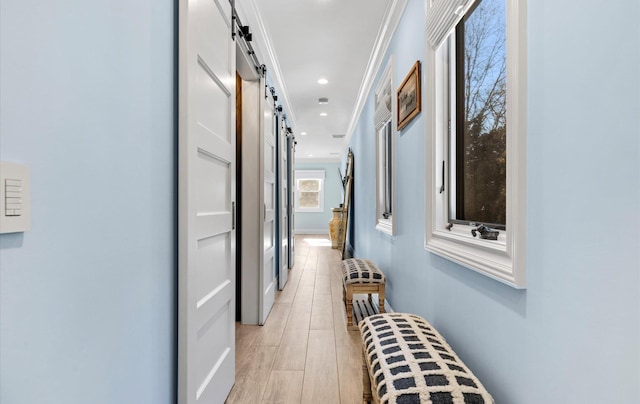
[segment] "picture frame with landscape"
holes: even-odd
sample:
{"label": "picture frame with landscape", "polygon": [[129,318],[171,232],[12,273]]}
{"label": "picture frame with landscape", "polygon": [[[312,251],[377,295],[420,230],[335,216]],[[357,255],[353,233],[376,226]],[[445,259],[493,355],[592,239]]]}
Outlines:
{"label": "picture frame with landscape", "polygon": [[420,61],[416,61],[403,81],[397,91],[397,130],[403,129],[421,110],[421,98],[420,75]]}

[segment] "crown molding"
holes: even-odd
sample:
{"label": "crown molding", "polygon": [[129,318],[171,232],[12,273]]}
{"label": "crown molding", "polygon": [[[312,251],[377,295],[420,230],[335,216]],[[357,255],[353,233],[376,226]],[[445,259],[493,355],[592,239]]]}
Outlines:
{"label": "crown molding", "polygon": [[256,0],[245,0],[236,2],[236,9],[243,23],[250,26],[254,34],[253,37],[252,45],[259,61],[267,66],[268,75],[273,79],[276,90],[284,110],[287,121],[290,127],[294,128],[296,122],[293,107],[290,103],[287,89],[278,60],[276,52],[270,40],[271,36],[261,17],[256,4]]}
{"label": "crown molding", "polygon": [[322,157],[318,158],[308,157],[296,157],[295,160],[295,164],[311,164],[318,163],[316,164],[325,163],[340,163],[342,158],[338,157],[334,158]]}
{"label": "crown molding", "polygon": [[385,55],[389,47],[391,42],[407,4],[409,0],[394,0],[389,2],[385,15],[378,32],[374,46],[367,65],[367,69],[361,83],[357,99],[347,131],[343,146],[345,154],[352,136],[374,82],[376,76],[382,64]]}

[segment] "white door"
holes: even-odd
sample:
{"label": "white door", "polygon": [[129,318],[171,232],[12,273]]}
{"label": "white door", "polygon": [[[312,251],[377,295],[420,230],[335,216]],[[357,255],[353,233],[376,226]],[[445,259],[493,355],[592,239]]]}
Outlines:
{"label": "white door", "polygon": [[295,188],[293,183],[294,179],[295,138],[292,136],[287,137],[287,184],[288,188],[287,199],[288,233],[289,237],[288,248],[288,262],[289,268],[293,268],[295,261],[295,236],[294,232],[295,216],[295,197],[294,192]]}
{"label": "white door", "polygon": [[262,83],[265,90],[266,96],[263,102],[263,135],[262,148],[264,168],[264,211],[263,244],[264,248],[263,255],[263,265],[261,273],[261,283],[260,315],[259,324],[263,325],[275,301],[275,290],[276,286],[275,271],[275,256],[276,250],[275,241],[275,199],[276,195],[275,176],[276,167],[275,148],[275,119],[274,100]]}
{"label": "white door", "polygon": [[288,272],[289,268],[288,261],[288,224],[287,201],[287,175],[288,171],[287,162],[287,130],[282,112],[278,114],[278,163],[278,173],[279,177],[278,186],[279,203],[278,207],[279,217],[279,244],[280,248],[279,253],[279,269],[278,284],[280,290],[283,290],[288,279]]}
{"label": "white door", "polygon": [[235,371],[235,178],[235,46],[231,38],[231,8],[228,0],[191,0],[179,2],[179,203],[178,348],[178,404],[223,403],[234,383]]}

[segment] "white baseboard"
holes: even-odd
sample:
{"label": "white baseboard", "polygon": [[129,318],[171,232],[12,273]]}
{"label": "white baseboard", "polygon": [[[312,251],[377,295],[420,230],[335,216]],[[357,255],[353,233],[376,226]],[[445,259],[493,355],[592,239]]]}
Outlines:
{"label": "white baseboard", "polygon": [[329,235],[328,229],[294,229],[294,234],[299,235],[303,234],[318,235]]}
{"label": "white baseboard", "polygon": [[[372,293],[372,297],[371,295],[373,308],[376,312],[377,311],[379,299],[378,300],[378,295],[374,293]],[[385,298],[385,311],[386,313],[390,313],[394,312],[394,311],[387,300]],[[358,294],[354,294],[354,299],[357,295],[358,299],[367,299],[367,294],[363,294],[357,293]]]}
{"label": "white baseboard", "polygon": [[[390,313],[394,312],[394,311],[389,304],[389,303],[386,299],[385,302],[385,311],[386,313]],[[375,305],[376,308],[379,302],[377,294],[373,294],[372,297],[372,299]]]}

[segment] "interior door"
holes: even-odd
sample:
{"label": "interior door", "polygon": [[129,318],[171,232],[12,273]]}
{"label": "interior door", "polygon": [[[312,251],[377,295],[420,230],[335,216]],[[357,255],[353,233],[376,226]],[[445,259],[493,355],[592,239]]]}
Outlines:
{"label": "interior door", "polygon": [[279,236],[279,268],[278,285],[280,290],[283,290],[288,279],[289,266],[288,263],[288,239],[289,241],[288,228],[287,195],[288,190],[287,181],[287,175],[288,171],[287,162],[287,131],[286,126],[282,112],[278,112],[278,119],[277,143],[278,155],[278,190]]}
{"label": "interior door", "polygon": [[261,274],[261,291],[259,324],[264,324],[275,300],[276,281],[275,276],[275,258],[276,250],[275,227],[276,223],[275,218],[276,181],[275,130],[275,108],[273,98],[262,82],[265,92],[265,97],[263,102],[262,127],[263,131],[262,142],[262,147],[264,170],[264,222],[263,231],[264,237],[263,266]]}
{"label": "interior door", "polygon": [[295,197],[294,192],[295,188],[293,183],[295,170],[294,171],[295,155],[295,139],[292,135],[287,137],[287,191],[287,205],[288,227],[288,233],[289,237],[288,246],[288,264],[289,268],[293,268],[295,263],[295,236],[294,232],[295,216]]}
{"label": "interior door", "polygon": [[235,86],[235,45],[232,40],[231,9],[228,0],[190,0],[178,2],[179,12],[179,166],[178,180],[179,194],[178,208],[179,212],[178,337],[178,404],[223,403],[234,383],[235,373],[235,208]]}

